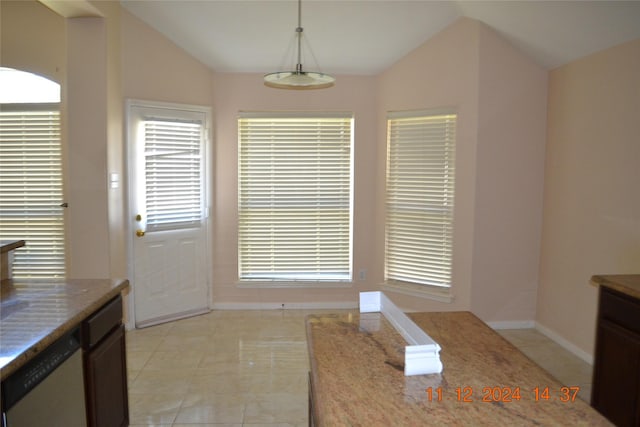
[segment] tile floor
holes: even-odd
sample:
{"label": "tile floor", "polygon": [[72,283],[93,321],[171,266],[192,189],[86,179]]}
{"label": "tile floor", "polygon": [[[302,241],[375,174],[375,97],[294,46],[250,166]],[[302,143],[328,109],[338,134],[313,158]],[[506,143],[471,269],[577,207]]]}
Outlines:
{"label": "tile floor", "polygon": [[567,386],[580,386],[578,397],[589,403],[591,394],[592,376],[592,366],[565,349],[535,329],[517,329],[515,330],[499,330],[495,331],[504,337],[531,359],[557,379],[561,383]]}
{"label": "tile floor", "polygon": [[[307,425],[307,383],[308,361],[305,333],[304,318],[311,311],[297,310],[274,310],[270,311],[215,311],[208,314],[151,327],[127,332],[127,354],[129,389],[130,421],[132,427],[151,426],[195,427],[218,426],[267,426],[278,427]],[[501,334],[566,385],[581,386],[580,396],[587,401],[590,391],[591,367],[535,330],[501,330]]]}

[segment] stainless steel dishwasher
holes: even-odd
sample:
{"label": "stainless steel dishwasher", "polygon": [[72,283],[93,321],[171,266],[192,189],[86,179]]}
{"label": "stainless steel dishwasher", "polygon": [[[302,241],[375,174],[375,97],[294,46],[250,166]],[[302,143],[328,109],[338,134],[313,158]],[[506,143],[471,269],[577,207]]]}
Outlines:
{"label": "stainless steel dishwasher", "polygon": [[86,418],[82,354],[80,350],[79,329],[75,328],[53,343],[2,382],[3,418],[3,426],[8,427],[83,427],[87,425]]}

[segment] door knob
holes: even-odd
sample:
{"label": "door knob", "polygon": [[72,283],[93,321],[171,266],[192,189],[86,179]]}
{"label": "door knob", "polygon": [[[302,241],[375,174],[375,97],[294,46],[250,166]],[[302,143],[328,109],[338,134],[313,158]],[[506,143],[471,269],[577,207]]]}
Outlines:
{"label": "door knob", "polygon": [[146,234],[145,233],[143,230],[139,229],[136,232],[136,236],[138,237],[142,237]]}

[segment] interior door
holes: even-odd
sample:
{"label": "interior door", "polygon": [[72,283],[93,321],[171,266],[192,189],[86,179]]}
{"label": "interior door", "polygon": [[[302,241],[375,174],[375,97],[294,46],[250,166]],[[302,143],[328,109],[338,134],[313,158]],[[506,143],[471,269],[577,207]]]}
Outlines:
{"label": "interior door", "polygon": [[131,101],[128,105],[131,240],[132,244],[132,285],[134,296],[134,314],[136,327],[141,327],[202,313],[210,310],[208,275],[209,268],[208,193],[209,172],[207,151],[209,112],[206,108]]}

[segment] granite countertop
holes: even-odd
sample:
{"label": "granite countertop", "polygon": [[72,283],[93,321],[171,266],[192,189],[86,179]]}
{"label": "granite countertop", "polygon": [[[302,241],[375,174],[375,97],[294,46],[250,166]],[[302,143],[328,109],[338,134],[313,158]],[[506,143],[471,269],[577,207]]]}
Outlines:
{"label": "granite countertop", "polygon": [[18,248],[25,246],[26,242],[23,240],[0,240],[0,251],[1,253],[5,253]]}
{"label": "granite countertop", "polygon": [[311,366],[311,386],[315,419],[318,426],[367,426],[382,425],[409,426],[430,424],[439,425],[539,425],[552,426],[579,425],[602,426],[611,424],[593,408],[575,396],[575,389],[563,389],[564,386],[470,312],[450,312],[446,313],[413,313],[408,316],[441,346],[440,358],[444,366],[442,374],[403,376],[405,341],[381,313],[326,315],[312,315],[307,318],[307,332]]}
{"label": "granite countertop", "polygon": [[635,298],[640,298],[640,274],[636,274],[632,275],[598,275],[592,276],[591,281],[593,283],[600,286],[605,286]]}
{"label": "granite countertop", "polygon": [[129,286],[128,280],[94,279],[59,281],[29,281],[9,280],[2,283],[0,298],[0,380],[5,378],[50,344]]}

